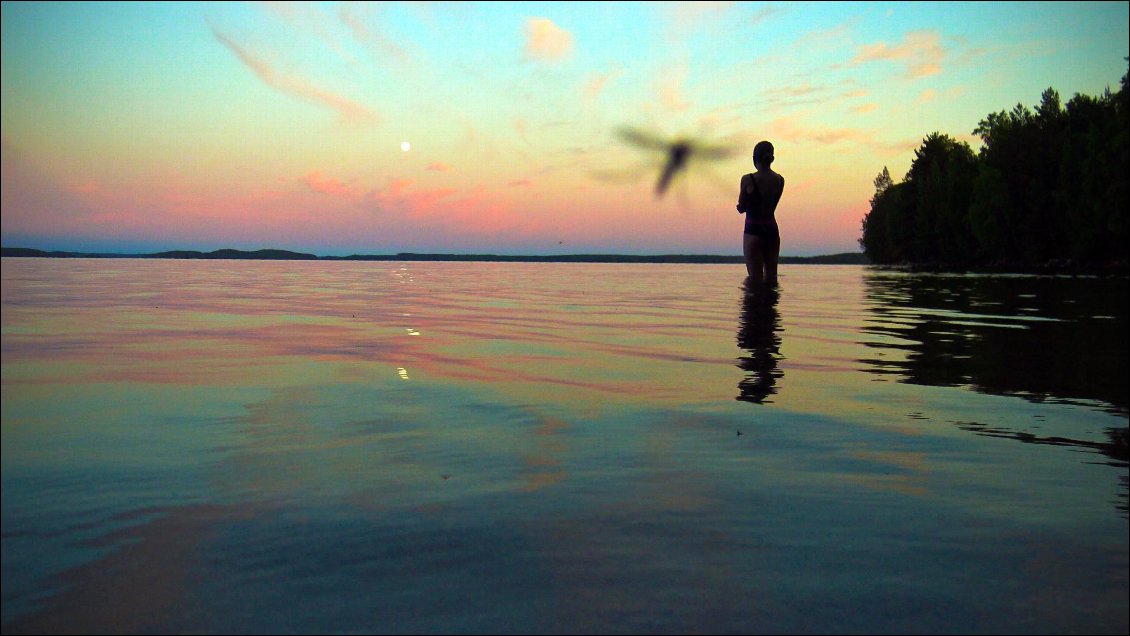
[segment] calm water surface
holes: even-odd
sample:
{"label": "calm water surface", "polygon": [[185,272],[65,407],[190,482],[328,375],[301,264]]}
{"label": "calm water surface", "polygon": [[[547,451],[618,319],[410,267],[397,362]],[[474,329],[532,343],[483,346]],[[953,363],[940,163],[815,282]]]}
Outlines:
{"label": "calm water surface", "polygon": [[1128,281],[1015,276],[929,276],[830,266],[784,266],[779,293],[743,291],[740,266],[3,259],[2,304],[3,631],[188,632],[873,632],[1120,633],[1128,630]]}

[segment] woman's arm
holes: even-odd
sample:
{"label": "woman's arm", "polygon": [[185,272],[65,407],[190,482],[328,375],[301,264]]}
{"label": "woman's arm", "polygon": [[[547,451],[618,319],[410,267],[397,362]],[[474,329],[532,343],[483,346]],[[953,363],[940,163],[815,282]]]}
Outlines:
{"label": "woman's arm", "polygon": [[752,176],[748,174],[742,176],[739,186],[739,195],[736,208],[739,213],[745,213],[749,208],[749,197],[746,186],[747,180]]}

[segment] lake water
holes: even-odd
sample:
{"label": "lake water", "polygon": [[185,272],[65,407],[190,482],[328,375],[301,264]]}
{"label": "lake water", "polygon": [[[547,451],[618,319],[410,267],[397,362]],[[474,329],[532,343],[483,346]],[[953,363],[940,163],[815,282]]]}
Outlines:
{"label": "lake water", "polygon": [[3,632],[480,632],[484,633],[811,632],[1120,633],[1128,630],[1128,281],[1123,279],[906,274],[849,266],[783,266],[780,292],[745,292],[740,265],[323,262],[5,259],[2,266],[2,494]]}

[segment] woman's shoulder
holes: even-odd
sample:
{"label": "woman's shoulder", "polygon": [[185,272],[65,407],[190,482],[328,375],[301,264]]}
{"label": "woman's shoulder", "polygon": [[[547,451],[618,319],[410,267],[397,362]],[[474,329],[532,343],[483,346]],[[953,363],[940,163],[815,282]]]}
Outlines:
{"label": "woman's shoulder", "polygon": [[763,170],[751,176],[756,184],[760,187],[767,190],[783,190],[786,181],[782,175],[771,170]]}

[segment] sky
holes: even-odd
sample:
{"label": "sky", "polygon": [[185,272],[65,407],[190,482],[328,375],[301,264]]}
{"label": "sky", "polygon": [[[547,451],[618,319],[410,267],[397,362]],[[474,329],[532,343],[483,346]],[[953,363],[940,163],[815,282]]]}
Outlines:
{"label": "sky", "polygon": [[[741,254],[742,217],[735,210],[739,179],[752,170],[751,150],[759,140],[771,140],[786,188],[777,212],[784,256],[856,252],[876,175],[886,166],[899,181],[925,136],[937,131],[981,147],[972,130],[990,113],[1037,104],[1048,86],[1064,98],[1115,91],[1127,70],[1129,3],[791,3],[787,2],[605,3],[277,3],[39,3],[2,3],[2,245],[9,247],[100,252],[281,248],[326,255],[414,252],[521,254]],[[697,158],[661,197],[655,187],[665,156],[661,149],[634,145],[621,133],[629,128],[668,144],[677,138],[729,152]]]}

